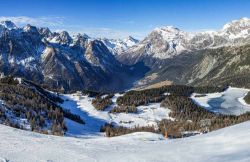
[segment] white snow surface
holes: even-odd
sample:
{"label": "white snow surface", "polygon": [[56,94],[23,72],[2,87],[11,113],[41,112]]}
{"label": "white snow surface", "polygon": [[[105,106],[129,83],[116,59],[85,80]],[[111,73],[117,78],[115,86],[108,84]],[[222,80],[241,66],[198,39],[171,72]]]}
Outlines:
{"label": "white snow surface", "polygon": [[85,121],[85,125],[78,124],[70,120],[66,120],[66,124],[68,128],[67,135],[70,136],[76,136],[78,137],[87,136],[90,138],[97,136],[104,136],[100,131],[100,127],[107,123],[111,123],[117,125],[126,127],[145,126],[151,126],[153,125],[157,127],[157,122],[163,119],[169,119],[173,120],[173,118],[170,118],[168,115],[170,111],[169,109],[161,107],[160,103],[156,103],[150,104],[146,106],[137,106],[138,112],[136,113],[108,113],[111,109],[115,107],[117,98],[123,94],[115,94],[113,98],[112,97],[113,104],[104,111],[99,111],[94,108],[92,104],[93,98],[83,95],[79,93],[74,94],[70,94],[62,95],[62,97],[65,101],[61,105],[64,109],[68,109],[74,114],[78,114]]}
{"label": "white snow surface", "polygon": [[43,162],[59,162],[66,161],[75,162],[86,161],[90,162],[94,161],[113,162],[123,162],[134,161],[138,162],[142,161],[145,162],[149,161],[156,162],[185,162],[189,161],[196,162],[220,162],[224,161],[231,162],[246,162],[250,161],[250,137],[250,122],[246,122],[240,124],[202,135],[199,135],[187,138],[179,139],[166,140],[160,135],[144,132],[131,134],[118,137],[108,138],[104,137],[94,138],[83,138],[61,137],[40,134],[21,130],[2,125],[0,125],[0,161],[19,162],[32,162],[36,161]]}
{"label": "white snow surface", "polygon": [[197,95],[201,95],[194,93],[191,97],[192,99],[201,106],[205,108],[210,111],[218,113],[226,114],[239,115],[244,113],[250,111],[250,105],[247,104],[243,99],[245,96],[249,91],[248,89],[240,88],[229,87],[226,91],[219,93],[210,93],[205,95],[207,96],[199,97],[195,96]]}

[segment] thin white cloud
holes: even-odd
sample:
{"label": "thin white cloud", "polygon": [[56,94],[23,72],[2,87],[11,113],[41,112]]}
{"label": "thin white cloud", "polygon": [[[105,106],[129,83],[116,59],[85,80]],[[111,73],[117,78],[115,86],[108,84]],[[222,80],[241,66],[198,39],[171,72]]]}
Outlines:
{"label": "thin white cloud", "polygon": [[28,24],[39,26],[50,26],[48,27],[55,26],[59,26],[64,24],[64,17],[31,17],[23,16],[11,17],[7,17],[1,16],[0,19],[0,21],[4,21],[8,20],[14,22],[16,25],[21,26]]}
{"label": "thin white cloud", "polygon": [[[24,26],[28,24],[41,27],[48,27],[54,31],[58,32],[63,31],[68,31],[71,35],[79,33],[85,33],[93,37],[99,38],[102,37],[118,39],[119,38],[124,38],[130,36],[141,39],[146,35],[146,32],[142,32],[142,31],[137,32],[125,30],[114,29],[103,27],[84,27],[80,25],[76,24],[69,24],[67,23],[67,19],[64,17],[30,17],[26,16],[8,17],[0,16],[0,21],[4,21],[8,20],[13,22],[14,23],[18,26]],[[120,21],[118,20],[112,23],[121,23],[132,24],[136,22],[132,21]]]}
{"label": "thin white cloud", "polygon": [[106,38],[112,38],[116,39],[121,38],[125,38],[129,36],[132,36],[139,39],[141,39],[147,34],[144,32],[136,32],[123,30],[119,30],[108,28],[102,27],[104,28],[80,28],[74,29],[72,28],[67,30],[67,28],[64,28],[62,29],[70,32],[70,34],[85,33],[90,36],[92,37],[101,38],[105,37]]}

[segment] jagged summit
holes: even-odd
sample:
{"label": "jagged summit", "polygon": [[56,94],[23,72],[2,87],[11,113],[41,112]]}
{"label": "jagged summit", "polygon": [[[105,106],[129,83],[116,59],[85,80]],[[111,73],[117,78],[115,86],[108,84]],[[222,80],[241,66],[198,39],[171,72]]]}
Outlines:
{"label": "jagged summit", "polygon": [[[3,22],[0,26],[0,51],[1,55],[0,60],[0,69],[2,69],[1,73],[5,75],[21,76],[29,80],[31,80],[41,84],[45,84],[50,87],[54,87],[65,90],[78,90],[87,89],[109,91],[114,91],[125,88],[132,85],[134,75],[129,74],[130,68],[126,66],[124,66],[116,60],[113,54],[102,41],[92,38],[85,34],[79,34],[75,37],[71,36],[67,31],[57,32],[52,32],[48,29],[50,28],[33,26],[29,24],[21,28],[13,27],[12,22]],[[129,81],[123,82],[123,77],[124,77]]]}
{"label": "jagged summit", "polygon": [[72,39],[68,32],[67,31],[63,31],[59,33],[56,33],[54,38],[53,39],[52,38],[50,42],[55,43],[64,44],[68,44],[72,43]]}
{"label": "jagged summit", "polygon": [[164,26],[162,27],[158,27],[153,30],[154,31],[166,31],[164,32],[173,33],[178,32],[181,30],[179,28],[172,26]]}
{"label": "jagged summit", "polygon": [[139,42],[140,41],[136,39],[131,36],[126,37],[128,38],[122,39],[112,39],[102,38],[100,39],[109,49],[114,55],[118,55],[123,52],[127,50],[128,48],[133,46]]}
{"label": "jagged summit", "polygon": [[12,30],[10,29],[15,29],[18,27],[11,21],[7,20],[5,21],[1,21],[0,24],[1,25],[6,28]]}
{"label": "jagged summit", "polygon": [[128,47],[131,47],[139,42],[139,40],[134,38],[135,37],[129,36],[127,38],[123,39],[124,40],[122,41],[126,43]]}

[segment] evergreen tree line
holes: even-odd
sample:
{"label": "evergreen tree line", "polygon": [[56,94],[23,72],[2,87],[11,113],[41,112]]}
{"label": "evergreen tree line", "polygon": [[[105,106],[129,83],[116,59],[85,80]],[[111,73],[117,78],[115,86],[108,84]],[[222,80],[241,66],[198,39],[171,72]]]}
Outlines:
{"label": "evergreen tree line", "polygon": [[110,95],[108,95],[104,97],[100,96],[101,95],[96,96],[95,99],[92,100],[92,105],[98,110],[103,111],[109,106],[113,103],[111,99],[113,96],[111,93]]}
{"label": "evergreen tree line", "polygon": [[137,111],[137,110],[136,106],[132,105],[134,106],[115,106],[111,111],[110,109],[109,113],[136,113]]}
{"label": "evergreen tree line", "polygon": [[0,99],[3,100],[5,105],[0,109],[0,122],[4,124],[12,126],[23,129],[21,125],[15,122],[10,116],[5,114],[12,113],[14,117],[19,118],[26,119],[30,125],[31,130],[43,133],[46,133],[58,135],[63,135],[66,130],[67,130],[66,126],[64,122],[64,117],[66,117],[82,124],[85,122],[77,115],[75,115],[66,110],[64,110],[60,107],[53,101],[60,102],[59,97],[54,96],[48,92],[42,89],[37,89],[37,86],[32,86],[28,83],[16,84],[11,84],[14,79],[9,79],[8,77],[8,81],[4,80],[5,81],[0,80]]}
{"label": "evergreen tree line", "polygon": [[154,125],[150,126],[146,126],[142,127],[136,126],[132,128],[130,128],[119,126],[113,126],[112,124],[108,124],[106,123],[105,125],[100,128],[100,132],[105,132],[106,136],[109,137],[119,136],[121,135],[137,132],[148,132],[159,133],[158,129],[153,126]]}
{"label": "evergreen tree line", "polygon": [[212,87],[206,86],[198,87],[194,87],[183,85],[167,85],[169,86],[165,86],[158,88],[149,89],[136,91],[137,90],[133,90],[126,93],[122,96],[117,99],[117,104],[120,106],[135,106],[146,105],[150,103],[160,102],[165,99],[166,95],[164,95],[164,93],[168,93],[172,95],[180,96],[184,96],[188,97],[189,96],[193,93],[209,93],[220,92],[224,91],[227,87]]}

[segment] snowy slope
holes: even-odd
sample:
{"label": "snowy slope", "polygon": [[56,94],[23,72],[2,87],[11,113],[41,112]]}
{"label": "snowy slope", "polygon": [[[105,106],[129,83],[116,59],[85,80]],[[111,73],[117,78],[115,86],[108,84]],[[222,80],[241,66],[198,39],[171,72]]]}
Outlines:
{"label": "snowy slope", "polygon": [[[80,93],[75,93],[73,94],[64,94],[60,96],[65,100],[61,106],[66,109],[69,109],[73,114],[77,114],[81,116],[81,118],[85,120],[86,124],[82,125],[76,123],[70,120],[66,120],[66,124],[69,129],[67,132],[67,136],[82,137],[94,138],[97,136],[104,136],[104,134],[100,132],[100,127],[107,123],[111,123],[115,125],[127,127],[144,126],[149,126],[153,125],[157,127],[157,123],[163,119],[168,119],[175,120],[169,116],[170,109],[164,108],[160,106],[160,103],[152,103],[146,106],[137,106],[138,113],[119,113],[115,114],[107,112],[116,106],[116,101],[118,97],[124,95],[122,94],[116,93],[112,99],[113,105],[112,105],[104,111],[99,111],[94,108],[92,104],[93,98],[87,96]],[[239,115],[248,111],[250,111],[250,106],[245,103],[243,98],[249,90],[248,89],[229,87],[226,91],[219,93],[214,93],[206,94],[206,96],[200,97],[197,93],[192,94],[191,98],[197,103],[208,110],[218,113],[227,114]]]}
{"label": "snowy slope", "polygon": [[1,139],[0,144],[0,159],[7,160],[11,162],[22,162],[47,161],[52,162],[68,161],[72,162],[85,161],[106,161],[110,162],[115,161],[145,161],[185,162],[189,161],[196,162],[220,162],[224,161],[231,162],[245,162],[250,161],[250,152],[249,148],[250,144],[250,122],[246,122],[241,124],[226,128],[210,133],[204,135],[194,136],[189,138],[172,140],[163,140],[162,136],[150,133],[136,133],[119,137],[109,138],[101,137],[93,139],[82,138],[60,137],[44,135],[32,132],[28,132],[1,125],[0,126],[0,135]]}
{"label": "snowy slope", "polygon": [[220,93],[215,93],[205,94],[207,95],[202,97],[198,97],[196,96],[200,94],[193,94],[191,97],[193,100],[201,106],[207,109],[207,110],[219,113],[226,114],[239,115],[244,113],[250,111],[250,105],[248,105],[245,103],[243,97],[244,99],[245,95],[250,91],[247,89],[230,87],[225,91]]}
{"label": "snowy slope", "polygon": [[76,123],[69,120],[66,120],[67,127],[69,128],[67,135],[72,136],[76,136],[80,137],[85,136],[91,137],[96,136],[102,136],[100,132],[100,127],[107,123],[112,123],[116,125],[127,127],[143,126],[147,126],[152,125],[157,126],[157,122],[163,119],[173,119],[168,116],[170,110],[162,107],[160,107],[160,103],[149,104],[148,106],[137,106],[138,113],[116,113],[118,114],[108,113],[109,109],[110,110],[115,106],[116,100],[122,94],[115,94],[112,99],[113,103],[107,110],[103,111],[99,111],[94,108],[92,104],[92,98],[78,93],[70,94],[62,95],[62,97],[65,101],[61,106],[66,109],[69,109],[72,113],[80,115],[83,120],[84,118],[86,125],[80,125]]}

